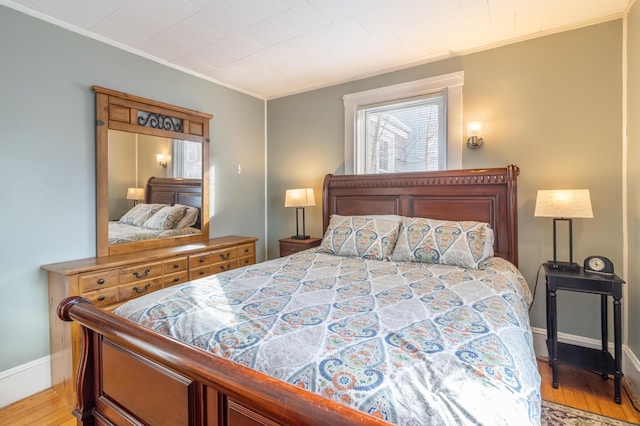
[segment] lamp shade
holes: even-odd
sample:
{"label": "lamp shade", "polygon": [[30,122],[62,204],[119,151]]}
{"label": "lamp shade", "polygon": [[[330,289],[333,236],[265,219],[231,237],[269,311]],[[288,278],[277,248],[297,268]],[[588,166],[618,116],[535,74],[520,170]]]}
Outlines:
{"label": "lamp shade", "polygon": [[467,122],[467,136],[471,137],[474,136],[478,137],[481,136],[483,124],[482,121],[475,121],[471,122]]}
{"label": "lamp shade", "polygon": [[539,217],[570,218],[593,218],[592,206],[591,203],[589,189],[579,189],[577,190],[538,190],[537,195],[534,216]]}
{"label": "lamp shade", "polygon": [[286,190],[285,199],[285,207],[301,207],[314,206],[316,205],[315,201],[314,192],[312,188],[301,188],[299,189],[290,189]]}
{"label": "lamp shade", "polygon": [[139,188],[129,187],[127,190],[126,199],[129,200],[144,200],[144,188]]}

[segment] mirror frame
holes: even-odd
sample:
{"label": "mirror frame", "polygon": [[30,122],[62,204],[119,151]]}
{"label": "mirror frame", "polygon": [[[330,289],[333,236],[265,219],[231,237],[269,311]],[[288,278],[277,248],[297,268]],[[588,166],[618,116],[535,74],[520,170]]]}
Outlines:
{"label": "mirror frame", "polygon": [[[128,253],[149,249],[171,247],[187,244],[206,242],[209,238],[209,123],[213,115],[176,106],[97,86],[92,86],[96,96],[96,176],[97,182],[96,203],[97,257]],[[109,209],[108,204],[108,134],[110,129],[141,134],[200,142],[202,146],[202,187],[201,234],[140,241],[110,245],[108,234]],[[161,118],[157,127],[151,127],[138,124],[138,110],[166,117],[176,118],[182,120],[182,128],[177,131],[165,129]]]}

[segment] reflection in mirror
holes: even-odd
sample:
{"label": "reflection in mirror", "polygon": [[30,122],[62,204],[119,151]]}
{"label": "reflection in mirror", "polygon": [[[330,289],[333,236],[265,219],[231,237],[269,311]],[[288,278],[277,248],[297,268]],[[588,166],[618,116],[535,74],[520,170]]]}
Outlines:
{"label": "reflection in mirror", "polygon": [[[186,196],[187,187],[176,190],[173,186],[194,181],[200,192],[202,187],[202,148],[200,143],[135,133],[109,130],[108,163],[109,229],[109,244],[113,245],[153,239],[170,238],[201,233],[201,197]],[[159,190],[156,184],[161,181],[165,183]]]}
{"label": "reflection in mirror", "polygon": [[[202,148],[200,143],[114,130],[109,130],[108,135],[109,140],[108,153],[109,162],[108,167],[109,221],[116,221],[139,202],[144,202],[144,189],[149,177],[176,178],[187,178],[202,179]],[[142,193],[142,197],[135,197],[132,193],[133,188]]]}

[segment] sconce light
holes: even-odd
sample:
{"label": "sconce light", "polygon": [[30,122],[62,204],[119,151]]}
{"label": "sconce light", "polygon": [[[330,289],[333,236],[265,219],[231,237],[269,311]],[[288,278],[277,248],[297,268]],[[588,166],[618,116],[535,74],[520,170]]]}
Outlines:
{"label": "sconce light", "polygon": [[[301,240],[308,239],[311,237],[305,234],[305,212],[304,207],[309,206],[315,206],[315,200],[314,193],[312,188],[304,188],[300,189],[292,189],[286,190],[285,199],[285,207],[296,207],[296,234],[290,238]],[[301,235],[299,229],[298,214],[301,209],[302,213],[302,218],[303,230]]]}
{"label": "sconce light", "polygon": [[[534,217],[553,217],[553,260],[546,263],[553,269],[575,271],[579,270],[579,265],[573,261],[572,240],[572,218],[593,218],[589,189],[582,189],[578,190],[538,190],[537,194]],[[558,261],[556,254],[556,227],[557,221],[567,221],[569,226],[568,228],[569,244],[569,261]]]}
{"label": "sconce light", "polygon": [[468,137],[467,142],[467,147],[471,149],[476,149],[480,148],[483,144],[483,140],[480,136],[482,132],[482,127],[483,123],[480,121],[476,121],[472,122],[467,122],[467,133]]}
{"label": "sconce light", "polygon": [[163,155],[161,154],[156,154],[156,159],[159,165],[164,168],[167,168],[167,163],[165,160]]}
{"label": "sconce light", "polygon": [[130,187],[127,190],[126,199],[129,200],[133,200],[135,206],[138,202],[139,201],[144,200],[144,188],[140,188]]}

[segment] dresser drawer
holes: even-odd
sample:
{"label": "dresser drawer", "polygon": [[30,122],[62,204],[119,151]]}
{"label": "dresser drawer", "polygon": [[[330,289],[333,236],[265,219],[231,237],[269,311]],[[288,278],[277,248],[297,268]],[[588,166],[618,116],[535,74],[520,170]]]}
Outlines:
{"label": "dresser drawer", "polygon": [[118,300],[122,302],[147,294],[160,289],[163,287],[163,282],[162,278],[155,278],[147,280],[125,284],[118,287]]}
{"label": "dresser drawer", "polygon": [[254,264],[256,263],[255,258],[255,256],[249,256],[247,257],[243,257],[238,259],[237,262],[237,267],[241,267],[249,265]]}
{"label": "dresser drawer", "polygon": [[197,268],[203,265],[206,265],[228,260],[235,259],[237,255],[237,247],[232,247],[227,249],[217,250],[200,254],[195,256],[189,256],[189,269]]}
{"label": "dresser drawer", "polygon": [[249,244],[239,245],[237,248],[237,256],[239,257],[250,256],[254,257],[255,255],[255,244],[251,243],[253,244]]}
{"label": "dresser drawer", "polygon": [[125,268],[120,269],[120,284],[124,283],[147,280],[150,278],[157,277],[162,275],[162,263],[160,262],[147,264],[135,265],[131,267]]}
{"label": "dresser drawer", "polygon": [[198,268],[194,268],[190,269],[190,279],[192,280],[204,277],[237,268],[239,263],[235,259],[227,262],[220,262],[204,266]]}
{"label": "dresser drawer", "polygon": [[106,307],[114,304],[118,302],[118,287],[110,287],[82,294],[82,296],[91,302],[95,305],[99,307]]}
{"label": "dresser drawer", "polygon": [[90,274],[83,274],[79,276],[79,289],[81,293],[87,292],[103,288],[115,286],[119,284],[119,275],[118,270],[112,270],[108,271],[102,271],[98,273]]}
{"label": "dresser drawer", "polygon": [[168,287],[188,281],[188,271],[186,270],[177,273],[165,275],[163,278],[163,288]]}
{"label": "dresser drawer", "polygon": [[188,257],[183,257],[177,258],[167,261],[162,262],[162,270],[163,274],[169,274],[181,271],[187,271],[188,267]]}

